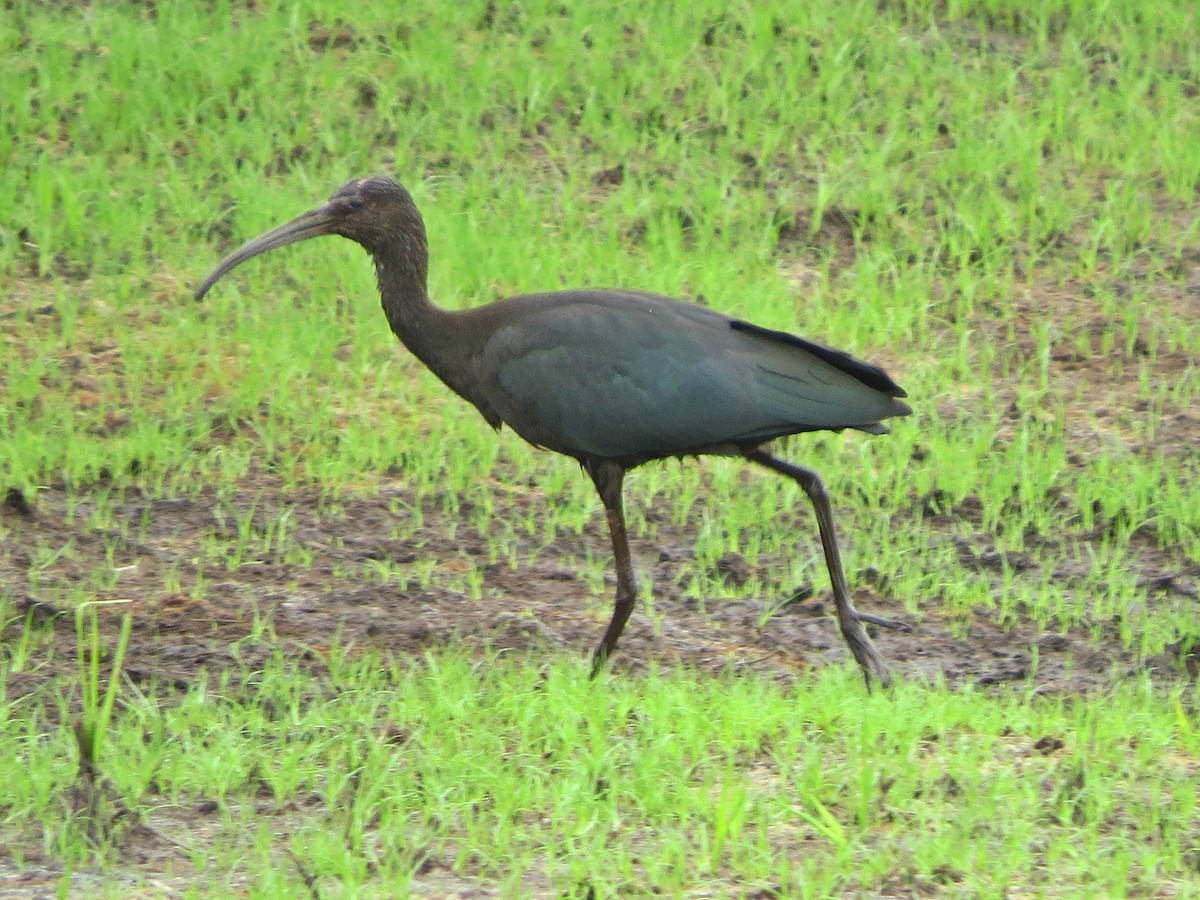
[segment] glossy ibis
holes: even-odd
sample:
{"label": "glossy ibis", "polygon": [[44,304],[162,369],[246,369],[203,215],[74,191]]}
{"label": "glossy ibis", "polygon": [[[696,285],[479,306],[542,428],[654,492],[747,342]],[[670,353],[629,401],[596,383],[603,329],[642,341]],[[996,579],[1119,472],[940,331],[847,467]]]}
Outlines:
{"label": "glossy ibis", "polygon": [[195,293],[200,300],[218,279],[245,260],[275,248],[324,235],[339,235],[361,244],[374,260],[384,313],[395,335],[451,389],[476,406],[493,429],[506,424],[530,443],[575,458],[590,475],[606,510],[616,564],[617,584],[614,613],[593,658],[593,677],[612,653],[634,606],[637,590],[622,507],[622,483],[627,470],[652,460],[708,454],[739,456],[797,481],[813,504],[834,595],[838,624],[870,687],[872,674],[885,685],[891,681],[885,664],[863,627],[863,622],[891,628],[902,624],[855,611],[840,560],[831,505],[820,475],[772,456],[762,445],[775,438],[795,433],[852,428],[872,434],[887,433],[883,419],[910,414],[903,391],[881,368],[790,334],[760,327],[678,299],[638,291],[583,289],[518,296],[465,311],[449,311],[432,304],[427,292],[428,247],[424,222],[409,192],[393,180],[377,176],[353,180],[336,191],[327,203],[254,239],[221,261]]}

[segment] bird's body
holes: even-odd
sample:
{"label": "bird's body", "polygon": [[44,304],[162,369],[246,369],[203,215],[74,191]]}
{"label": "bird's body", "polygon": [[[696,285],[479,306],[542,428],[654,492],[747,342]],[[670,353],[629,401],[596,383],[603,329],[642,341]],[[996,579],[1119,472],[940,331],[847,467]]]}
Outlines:
{"label": "bird's body", "polygon": [[[722,374],[722,367],[738,359],[732,345],[712,354],[712,337],[719,324],[696,314],[706,310],[638,295],[583,291],[526,298],[500,312],[520,311],[515,324],[503,326],[492,335],[478,364],[489,394],[501,418],[531,443],[579,458],[593,457],[631,462],[727,448],[736,434],[765,425],[768,418],[746,409],[753,384],[747,381],[745,364]],[[726,325],[724,337],[736,337]],[[738,421],[727,421],[729,412],[735,413]]]}
{"label": "bird's body", "polygon": [[607,510],[618,568],[617,610],[596,655],[596,668],[612,652],[636,596],[621,505],[621,483],[626,470],[653,459],[704,454],[740,455],[798,480],[815,504],[843,632],[864,670],[887,680],[886,668],[859,623],[897,624],[856,613],[849,604],[827,500],[817,474],[774,459],[759,446],[782,435],[821,430],[856,429],[875,434],[887,432],[882,419],[909,414],[902,391],[882,369],[792,335],[763,328],[678,299],[638,291],[585,289],[519,296],[460,312],[435,307],[425,292],[428,255],[423,221],[406,190],[388,178],[352,180],[324,206],[249,242],[222,262],[196,293],[201,298],[218,278],[242,261],[269,249],[324,234],[340,234],[362,244],[374,258],[385,315],[398,338],[453,390],[475,405],[493,428],[506,424],[530,443],[576,458],[592,476]]}
{"label": "bird's body", "polygon": [[791,339],[699,306],[659,295],[608,290],[578,290],[518,297],[468,311],[466,321],[485,337],[468,361],[471,373],[461,391],[493,425],[504,422],[533,444],[578,458],[592,456],[634,463],[658,458],[706,453],[736,454],[739,447],[802,431],[854,427],[877,431],[881,417],[897,414],[898,402],[883,392],[863,392],[855,362],[813,345],[799,346]]}

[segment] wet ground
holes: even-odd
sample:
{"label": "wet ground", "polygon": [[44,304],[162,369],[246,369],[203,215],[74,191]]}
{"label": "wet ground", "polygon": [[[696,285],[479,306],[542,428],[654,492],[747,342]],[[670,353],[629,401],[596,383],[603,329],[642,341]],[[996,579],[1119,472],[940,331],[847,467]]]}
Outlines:
{"label": "wet ground", "polygon": [[[127,487],[102,528],[90,527],[89,501],[71,502],[63,487],[44,489],[33,503],[11,492],[0,514],[10,535],[0,552],[0,576],[17,597],[18,612],[53,627],[56,662],[8,675],[9,697],[53,688],[59,666],[74,668],[75,619],[66,610],[71,587],[111,571],[111,586],[100,598],[129,601],[104,618],[115,636],[118,609],[133,612],[134,630],[125,665],[129,677],[139,684],[185,689],[201,671],[242,667],[280,647],[316,664],[333,643],[408,655],[448,644],[482,654],[490,650],[525,655],[572,654],[584,662],[611,614],[612,574],[603,596],[581,581],[570,563],[588,552],[608,558],[608,537],[599,508],[589,529],[518,557],[518,567],[489,563],[485,536],[452,525],[435,500],[426,498],[424,523],[412,539],[389,539],[398,500],[406,507],[420,502],[398,482],[371,496],[325,499],[316,491],[291,491],[263,476],[234,498],[207,493],[176,499],[150,499]],[[770,595],[704,602],[676,587],[681,569],[697,565],[688,531],[662,523],[654,541],[632,538],[638,571],[655,585],[653,607],[635,610],[613,664],[617,671],[679,665],[713,672],[729,668],[787,679],[811,666],[847,662],[847,650],[837,630],[823,566],[815,586],[772,583],[768,559],[757,573]],[[1122,642],[1114,623],[1090,623],[1065,633],[1018,620],[1001,623],[990,610],[946,616],[937,597],[925,599],[915,616],[869,570],[849,573],[858,608],[912,623],[912,631],[876,631],[877,643],[899,677],[985,685],[1015,682],[1047,693],[1099,688],[1146,669],[1162,678],[1196,677],[1196,658],[1186,639],[1154,658],[1140,658]],[[994,553],[980,531],[967,538],[977,511],[970,502],[923,517],[933,540],[953,542],[963,567],[1001,580],[1006,570],[1031,575],[1033,556]],[[248,557],[234,570],[205,565],[203,597],[196,598],[197,564],[214,545],[233,541],[240,521],[264,532],[286,510],[295,545],[311,556],[311,565]],[[1200,566],[1158,549],[1150,537],[1136,536],[1138,576],[1150,605],[1197,602]],[[482,574],[482,599],[441,586],[437,566],[427,588],[402,588],[370,574],[371,561],[410,562],[434,559],[448,571],[476,566]],[[752,567],[732,553],[717,563],[721,577],[744,581]],[[808,508],[795,509],[797,541],[817,544]],[[9,620],[3,639],[13,641],[24,621]]]}

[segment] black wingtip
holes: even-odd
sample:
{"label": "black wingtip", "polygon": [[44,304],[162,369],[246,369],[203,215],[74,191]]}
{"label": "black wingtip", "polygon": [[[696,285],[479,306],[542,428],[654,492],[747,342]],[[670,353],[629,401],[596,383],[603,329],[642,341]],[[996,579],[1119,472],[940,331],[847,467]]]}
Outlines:
{"label": "black wingtip", "polygon": [[905,398],[908,394],[880,367],[860,360],[847,353],[821,345],[789,333],[764,328],[742,320],[731,320],[730,325],[733,330],[766,336],[797,347],[813,355],[842,372],[856,379],[864,385],[893,398]]}

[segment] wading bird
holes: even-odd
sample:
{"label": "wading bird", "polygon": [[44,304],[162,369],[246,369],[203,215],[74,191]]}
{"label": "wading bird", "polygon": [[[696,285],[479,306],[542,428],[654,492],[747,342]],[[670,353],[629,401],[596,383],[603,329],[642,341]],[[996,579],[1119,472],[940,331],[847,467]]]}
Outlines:
{"label": "wading bird", "polygon": [[872,674],[887,686],[891,676],[862,623],[896,629],[904,625],[854,610],[841,563],[830,502],[819,474],[775,457],[762,447],[769,440],[794,433],[851,428],[876,435],[888,432],[880,420],[910,414],[903,390],[879,367],[787,333],[766,329],[681,300],[639,291],[584,289],[525,295],[458,312],[434,306],[427,293],[428,248],[424,222],[408,190],[389,178],[376,176],[353,180],[336,191],[327,203],[252,240],[221,261],[195,292],[199,301],[224,274],[257,254],[322,235],[339,235],[360,244],[373,257],[385,316],[398,339],[451,389],[474,405],[494,429],[506,424],[531,444],[570,456],[590,475],[606,510],[616,566],[617,584],[614,614],[593,656],[593,678],[613,651],[634,606],[638,589],[631,560],[622,503],[623,478],[628,470],[652,460],[708,454],[739,456],[797,481],[813,504],[832,586],[839,626],[870,687]]}

